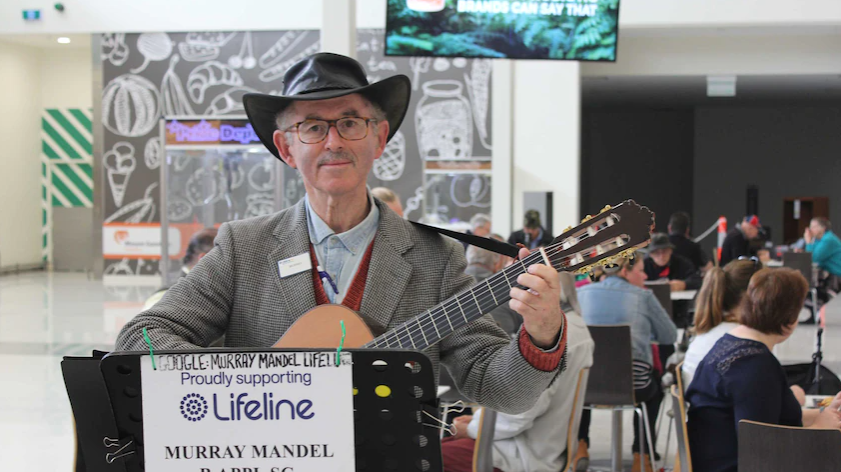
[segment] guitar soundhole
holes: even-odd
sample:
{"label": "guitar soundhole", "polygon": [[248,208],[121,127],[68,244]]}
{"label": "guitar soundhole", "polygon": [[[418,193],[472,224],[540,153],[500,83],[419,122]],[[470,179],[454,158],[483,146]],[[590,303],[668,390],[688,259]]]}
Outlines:
{"label": "guitar soundhole", "polygon": [[416,374],[420,372],[421,372],[421,364],[418,362],[413,361],[410,361],[406,362],[405,366],[412,374]]}
{"label": "guitar soundhole", "polygon": [[419,399],[423,396],[423,392],[424,393],[422,388],[418,386],[415,386],[411,387],[409,392],[414,398]]}
{"label": "guitar soundhole", "polygon": [[372,365],[374,370],[378,372],[383,372],[387,369],[388,365],[385,361],[381,360],[377,360],[372,363]]}

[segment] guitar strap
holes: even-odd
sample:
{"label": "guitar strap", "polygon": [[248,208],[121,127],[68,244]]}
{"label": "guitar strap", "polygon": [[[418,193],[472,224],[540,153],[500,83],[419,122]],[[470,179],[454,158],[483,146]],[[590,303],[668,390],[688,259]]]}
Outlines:
{"label": "guitar strap", "polygon": [[461,233],[416,222],[410,222],[414,225],[423,229],[430,230],[435,232],[452,238],[493,252],[499,254],[517,259],[519,247],[505,242],[494,239],[482,237],[470,234]]}

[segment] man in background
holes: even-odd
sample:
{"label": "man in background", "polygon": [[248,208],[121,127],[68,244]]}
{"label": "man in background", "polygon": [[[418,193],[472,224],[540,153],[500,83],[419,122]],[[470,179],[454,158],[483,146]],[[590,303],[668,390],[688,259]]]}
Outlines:
{"label": "man in background", "polygon": [[761,225],[758,216],[754,215],[749,215],[744,218],[740,224],[733,228],[728,232],[721,249],[721,255],[719,265],[722,267],[731,261],[737,259],[741,256],[748,256],[755,255],[751,248],[751,241],[758,238]]}
{"label": "man in background", "polygon": [[523,244],[526,248],[533,249],[540,247],[549,245],[553,239],[552,235],[548,234],[541,225],[540,213],[536,210],[527,210],[524,216],[524,228],[511,234],[507,242],[514,245]]}
{"label": "man in background", "polygon": [[669,240],[674,247],[674,253],[684,257],[691,261],[697,269],[704,273],[713,265],[699,244],[690,239],[690,215],[685,212],[677,212],[671,215],[668,225]]}
{"label": "man in background", "polygon": [[822,291],[827,290],[836,294],[839,290],[839,278],[841,278],[841,240],[831,231],[831,222],[825,217],[816,217],[811,220],[810,225],[804,232],[804,239],[806,243],[806,250],[812,253],[812,261],[829,274],[821,280]]}
{"label": "man in background", "polygon": [[[465,234],[488,238],[491,233],[491,219],[489,215],[482,213],[476,213],[470,220],[470,228],[466,232]],[[467,242],[461,241],[466,251],[469,245]]]}
{"label": "man in background", "polygon": [[674,252],[675,247],[670,241],[669,237],[663,233],[656,233],[651,236],[651,242],[648,247],[648,254],[644,261],[645,272],[649,281],[667,279],[672,291],[695,290],[700,288],[702,280],[694,264],[688,259]]}
{"label": "man in background", "polygon": [[376,187],[370,191],[374,197],[380,200],[400,217],[404,216],[401,202],[399,196],[392,190],[385,187]]}

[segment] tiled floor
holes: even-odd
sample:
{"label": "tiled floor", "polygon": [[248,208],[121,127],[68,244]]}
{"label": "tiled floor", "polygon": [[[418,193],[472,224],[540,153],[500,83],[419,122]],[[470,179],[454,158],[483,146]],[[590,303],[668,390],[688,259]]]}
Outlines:
{"label": "tiled floor", "polygon": [[[0,277],[0,402],[0,471],[71,471],[73,458],[71,415],[60,369],[61,357],[68,355],[88,355],[92,349],[109,350],[120,327],[140,310],[143,300],[156,290],[155,286],[106,286],[101,282],[88,280],[84,274],[55,274],[32,272]],[[824,338],[824,363],[836,372],[841,372],[841,300],[835,300],[827,309],[828,326]],[[812,326],[798,327],[792,338],[776,350],[783,363],[808,362],[813,352],[816,328]],[[610,418],[607,413],[597,412],[593,415],[591,455],[596,462],[603,463],[609,458]],[[629,451],[632,436],[629,412],[625,420],[624,443]],[[659,439],[659,452],[664,453],[665,437],[664,433]]]}

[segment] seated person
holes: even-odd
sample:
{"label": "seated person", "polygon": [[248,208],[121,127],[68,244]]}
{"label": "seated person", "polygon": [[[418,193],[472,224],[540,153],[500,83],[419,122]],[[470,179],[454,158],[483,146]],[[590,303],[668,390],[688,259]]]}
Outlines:
{"label": "seated person", "polygon": [[699,244],[690,239],[690,217],[688,213],[684,212],[677,212],[671,215],[668,225],[669,240],[674,247],[674,253],[684,257],[692,262],[694,266],[703,273],[710,269],[713,265],[709,258]]}
{"label": "seated person", "polygon": [[[497,472],[557,472],[565,469],[567,460],[566,449],[569,420],[573,413],[575,390],[580,370],[591,367],[593,361],[594,343],[583,320],[573,308],[577,303],[575,296],[574,279],[569,273],[561,273],[561,302],[567,317],[568,340],[566,368],[552,384],[542,393],[533,407],[522,414],[513,415],[497,413],[493,447],[493,464]],[[445,472],[471,472],[475,442],[479,429],[481,409],[475,416],[459,416],[453,422],[458,434],[442,441],[442,452]]]}
{"label": "seated person", "polygon": [[524,216],[524,229],[513,232],[509,237],[508,242],[514,245],[521,244],[530,249],[550,245],[554,237],[544,229],[541,224],[540,213],[536,210],[527,210]]}
{"label": "seated person", "polygon": [[[199,261],[202,258],[214,247],[214,243],[217,233],[217,228],[205,228],[194,234],[191,238],[182,261],[183,265],[181,270],[180,277],[186,276]],[[170,287],[168,286],[160,289],[148,298],[145,303],[143,310],[147,310],[153,306],[161,299]]]}
{"label": "seated person", "polygon": [[714,267],[707,272],[696,300],[696,309],[694,317],[694,336],[690,343],[683,362],[684,385],[689,385],[697,367],[712,347],[719,339],[738,325],[738,306],[753,274],[762,269],[762,265],[756,258],[731,261],[724,268]]}
{"label": "seated person", "polygon": [[772,352],[773,347],[789,338],[796,327],[799,313],[808,291],[808,284],[800,272],[787,268],[761,269],[752,277],[739,309],[739,325],[719,339],[697,368],[694,378],[686,391],[686,400],[690,405],[687,424],[694,472],[736,472],[738,468],[738,424],[742,419],[778,425],[824,429],[841,429],[841,394],[825,409],[802,409],[789,387],[782,367]]}
{"label": "seated person", "polygon": [[399,195],[391,189],[384,187],[378,187],[371,189],[371,195],[385,203],[387,207],[396,213],[399,217],[404,217],[403,210]]}
{"label": "seated person", "polygon": [[651,242],[648,247],[648,254],[644,262],[644,269],[648,280],[668,279],[672,291],[693,290],[700,288],[702,279],[695,265],[686,258],[674,252],[675,247],[670,241],[668,236],[663,233],[656,233],[651,236]]}
{"label": "seated person", "polygon": [[[677,340],[677,329],[651,290],[643,288],[646,277],[641,258],[635,255],[630,258],[623,258],[618,265],[604,267],[606,278],[602,281],[578,288],[578,297],[584,320],[588,326],[599,325],[631,325],[632,351],[634,363],[634,385],[636,399],[646,404],[650,426],[653,431],[663,394],[661,386],[660,373],[655,370],[651,342],[672,345]],[[634,454],[634,471],[641,471],[641,450],[648,451],[642,432],[634,428],[634,441],[631,449]],[[589,411],[585,410],[582,416],[579,438],[587,443],[579,446],[580,452],[589,443]],[[645,470],[650,471],[650,459],[645,453]],[[635,412],[634,426],[639,424],[639,418]]]}
{"label": "seated person", "polygon": [[841,277],[841,241],[831,230],[831,224],[828,219],[821,217],[816,217],[811,220],[809,228],[805,230],[803,239],[806,243],[806,251],[811,252],[813,262],[818,264],[821,269],[829,273],[832,278],[831,282],[827,288],[837,293],[839,288],[837,278]]}
{"label": "seated person", "polygon": [[761,226],[759,219],[756,215],[750,215],[745,217],[739,225],[729,230],[722,244],[721,251],[720,261],[719,265],[723,267],[731,261],[737,259],[741,256],[749,256],[756,255],[751,247],[751,241],[758,239]]}

